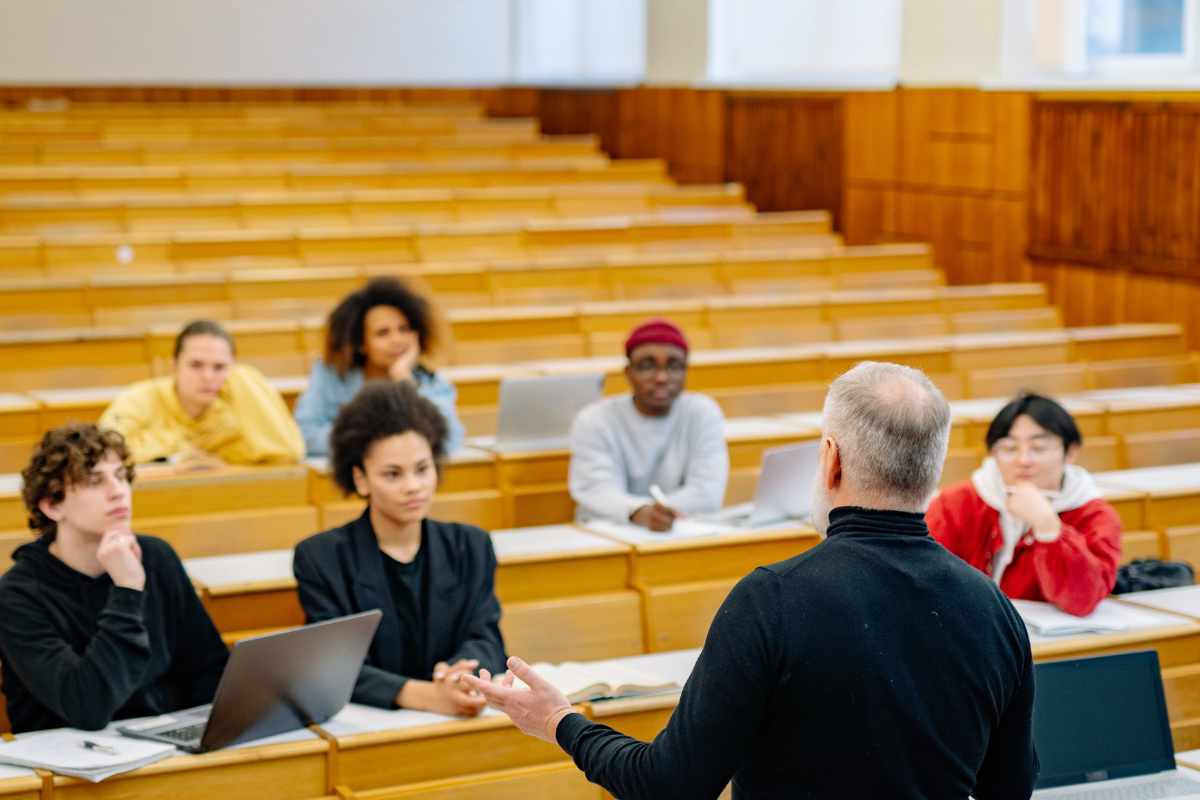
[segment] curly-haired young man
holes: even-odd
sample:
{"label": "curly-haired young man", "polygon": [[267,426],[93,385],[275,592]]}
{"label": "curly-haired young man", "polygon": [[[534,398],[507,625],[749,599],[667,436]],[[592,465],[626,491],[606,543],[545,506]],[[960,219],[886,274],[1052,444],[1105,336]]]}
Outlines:
{"label": "curly-haired young man", "polygon": [[100,729],[115,719],[161,714],[211,701],[229,653],[197,596],[177,555],[164,540],[132,533],[132,463],[121,434],[81,423],[47,431],[23,473],[23,498],[36,540],[16,550],[13,566],[0,580],[0,661],[9,717],[15,732],[61,727]]}

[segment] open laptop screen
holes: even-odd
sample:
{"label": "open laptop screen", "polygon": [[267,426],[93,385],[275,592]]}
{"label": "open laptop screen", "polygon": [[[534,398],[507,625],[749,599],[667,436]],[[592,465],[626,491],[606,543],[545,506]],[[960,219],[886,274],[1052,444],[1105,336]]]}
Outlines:
{"label": "open laptop screen", "polygon": [[1107,656],[1035,664],[1034,736],[1041,767],[1038,788],[1076,784],[1161,772],[1175,768],[1173,744],[1166,709],[1157,654],[1153,650]]}

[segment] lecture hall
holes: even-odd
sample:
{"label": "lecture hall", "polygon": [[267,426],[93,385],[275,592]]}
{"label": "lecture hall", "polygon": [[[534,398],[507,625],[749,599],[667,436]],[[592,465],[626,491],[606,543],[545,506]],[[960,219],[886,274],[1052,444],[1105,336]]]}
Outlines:
{"label": "lecture hall", "polygon": [[119,0],[8,0],[0,4],[0,800],[633,800],[637,798],[1200,798],[1200,214],[1200,0]]}

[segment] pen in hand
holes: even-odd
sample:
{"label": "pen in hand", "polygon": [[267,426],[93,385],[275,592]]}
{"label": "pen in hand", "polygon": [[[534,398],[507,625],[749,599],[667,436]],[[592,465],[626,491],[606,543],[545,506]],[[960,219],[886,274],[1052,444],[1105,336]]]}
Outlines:
{"label": "pen in hand", "polygon": [[651,485],[649,488],[649,494],[658,505],[668,508],[669,506],[665,495],[659,486],[655,485]]}
{"label": "pen in hand", "polygon": [[121,754],[113,747],[90,740],[83,740],[80,744],[81,747],[88,750],[92,750],[110,755],[117,756]]}

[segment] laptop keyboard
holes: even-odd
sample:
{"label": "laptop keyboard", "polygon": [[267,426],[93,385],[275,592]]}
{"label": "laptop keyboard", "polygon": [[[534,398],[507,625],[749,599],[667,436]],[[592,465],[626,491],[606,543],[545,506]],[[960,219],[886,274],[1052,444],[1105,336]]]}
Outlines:
{"label": "laptop keyboard", "polygon": [[1162,800],[1200,793],[1200,782],[1177,776],[1173,776],[1157,780],[1089,790],[1085,790],[1062,796],[1075,800],[1149,800]]}
{"label": "laptop keyboard", "polygon": [[182,743],[198,742],[202,737],[207,723],[204,722],[159,732],[157,736]]}

